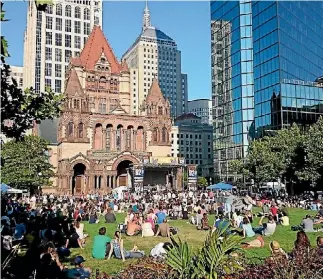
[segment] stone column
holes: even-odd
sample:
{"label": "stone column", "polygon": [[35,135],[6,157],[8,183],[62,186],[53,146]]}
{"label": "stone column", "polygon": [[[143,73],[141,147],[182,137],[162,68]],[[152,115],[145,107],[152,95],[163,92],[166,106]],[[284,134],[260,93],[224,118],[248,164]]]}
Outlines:
{"label": "stone column", "polygon": [[134,130],[133,133],[133,141],[132,139],[133,145],[133,151],[137,151],[137,147],[136,143],[137,137],[137,130]]}
{"label": "stone column", "polygon": [[109,179],[110,180],[109,183],[109,187],[113,189],[114,185],[113,181],[114,177],[115,176],[110,176]]}
{"label": "stone column", "polygon": [[117,148],[115,147],[116,145],[116,136],[115,138],[116,134],[116,130],[111,129],[110,134],[110,147],[111,151],[113,151]]}
{"label": "stone column", "polygon": [[103,175],[101,181],[101,189],[106,189],[107,185],[107,175],[103,173]]}
{"label": "stone column", "polygon": [[106,150],[106,139],[107,141],[106,136],[106,129],[103,129],[102,127],[102,148],[105,152]]}
{"label": "stone column", "polygon": [[121,132],[121,136],[122,134],[121,139],[121,151],[125,150],[126,148],[126,144],[127,138],[126,134],[127,130],[126,129],[122,129]]}
{"label": "stone column", "polygon": [[146,131],[143,131],[142,134],[142,151],[146,151]]}
{"label": "stone column", "polygon": [[116,187],[119,187],[119,179],[116,175],[115,179],[116,177]]}

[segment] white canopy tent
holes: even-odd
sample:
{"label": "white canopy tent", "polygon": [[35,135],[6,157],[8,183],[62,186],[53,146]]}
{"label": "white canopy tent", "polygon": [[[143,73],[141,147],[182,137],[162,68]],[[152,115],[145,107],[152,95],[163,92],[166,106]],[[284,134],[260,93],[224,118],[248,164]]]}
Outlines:
{"label": "white canopy tent", "polygon": [[13,188],[9,188],[7,191],[8,194],[19,194],[25,192],[22,190]]}

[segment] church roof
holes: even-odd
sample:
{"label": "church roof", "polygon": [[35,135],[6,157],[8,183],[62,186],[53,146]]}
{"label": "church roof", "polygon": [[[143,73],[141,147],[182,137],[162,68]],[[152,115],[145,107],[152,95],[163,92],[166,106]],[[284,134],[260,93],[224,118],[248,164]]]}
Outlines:
{"label": "church roof", "polygon": [[81,85],[77,74],[75,69],[73,68],[72,68],[69,76],[67,81],[67,85],[65,90],[65,94],[68,96],[73,96],[76,94],[74,93],[79,93],[81,95],[85,94]]}
{"label": "church roof", "polygon": [[121,66],[118,61],[113,52],[113,51],[99,26],[94,26],[92,31],[79,57],[75,58],[72,58],[73,65],[79,66],[83,66],[87,70],[93,70],[97,62],[100,58],[103,52],[108,61],[110,65],[111,69],[111,73],[119,73],[121,69]]}
{"label": "church roof", "polygon": [[152,82],[151,86],[147,95],[146,100],[147,103],[156,103],[160,100],[166,101],[164,97],[162,92],[158,83],[158,81],[155,77]]}

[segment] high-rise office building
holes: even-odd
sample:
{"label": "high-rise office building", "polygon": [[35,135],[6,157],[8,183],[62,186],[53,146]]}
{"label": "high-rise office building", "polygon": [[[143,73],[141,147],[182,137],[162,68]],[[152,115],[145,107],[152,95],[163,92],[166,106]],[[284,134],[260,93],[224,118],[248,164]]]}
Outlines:
{"label": "high-rise office building", "polygon": [[21,66],[10,66],[10,73],[9,82],[11,85],[13,81],[11,80],[14,79],[16,81],[17,85],[18,88],[23,89],[23,67]]}
{"label": "high-rise office building", "polygon": [[323,3],[311,1],[211,1],[212,71],[212,89],[214,136],[214,154],[215,174],[222,180],[232,180],[235,176],[230,173],[228,166],[231,160],[246,157],[248,150],[248,143],[250,139],[263,136],[283,127],[287,127],[293,123],[305,126],[314,123],[323,112],[323,89],[321,84],[314,81],[323,74]]}
{"label": "high-rise office building", "polygon": [[171,113],[173,117],[180,115],[185,111],[185,108],[187,97],[183,96],[183,91],[186,95],[188,89],[182,90],[181,57],[181,53],[178,49],[175,41],[163,32],[151,25],[150,12],[146,1],[146,6],[144,10],[142,32],[131,47],[126,51],[122,58],[126,61],[129,66],[131,75],[131,86],[132,108],[131,112],[135,114],[139,114],[140,106],[147,95],[154,77],[158,78],[159,84],[163,93],[170,103],[171,107]]}
{"label": "high-rise office building", "polygon": [[56,92],[60,93],[64,91],[65,75],[71,57],[79,55],[94,25],[98,25],[102,26],[102,0],[55,0],[52,5],[47,5],[46,12],[41,11],[37,11],[35,1],[29,1],[27,16],[27,27],[25,32],[24,45],[24,87],[34,87],[37,92],[43,92],[47,86]]}
{"label": "high-rise office building", "polygon": [[192,113],[197,116],[201,118],[201,123],[210,124],[208,125],[213,125],[212,112],[212,100],[208,99],[194,99],[196,100],[192,100],[188,101],[187,109],[189,113]]}

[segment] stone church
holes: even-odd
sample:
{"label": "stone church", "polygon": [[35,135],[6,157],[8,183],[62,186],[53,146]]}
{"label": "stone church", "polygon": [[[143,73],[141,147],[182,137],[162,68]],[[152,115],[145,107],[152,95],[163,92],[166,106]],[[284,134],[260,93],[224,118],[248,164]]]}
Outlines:
{"label": "stone church", "polygon": [[[169,173],[169,166],[165,165],[158,167],[158,157],[170,157],[171,150],[170,135],[172,123],[170,115],[170,104],[164,97],[155,78],[145,100],[141,105],[140,115],[133,115],[129,113],[132,100],[131,94],[130,71],[126,62],[117,60],[100,27],[95,26],[86,43],[79,57],[71,58],[65,84],[65,104],[57,125],[57,144],[51,147],[51,160],[56,172],[56,176],[53,180],[53,186],[56,192],[79,194],[100,191],[105,193],[118,186],[130,186],[128,169],[133,166],[143,164],[145,159],[149,166],[154,157],[154,169],[164,170],[160,173],[162,179],[156,182],[163,182]],[[173,168],[178,163],[173,160],[172,173],[176,173],[172,183],[177,187],[181,181],[181,167]],[[152,173],[148,183],[154,183]]]}

